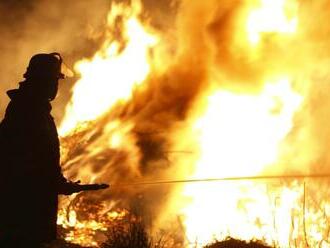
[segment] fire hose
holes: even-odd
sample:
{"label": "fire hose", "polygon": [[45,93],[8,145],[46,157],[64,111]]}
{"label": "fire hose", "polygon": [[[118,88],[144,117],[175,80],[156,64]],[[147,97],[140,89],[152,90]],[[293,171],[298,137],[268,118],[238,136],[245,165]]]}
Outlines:
{"label": "fire hose", "polygon": [[152,181],[143,181],[127,183],[112,184],[111,187],[120,187],[141,186],[145,186],[158,185],[169,184],[192,183],[198,183],[224,181],[237,181],[260,180],[287,180],[291,179],[292,180],[313,179],[317,179],[317,178],[321,179],[328,178],[330,179],[330,174],[316,174],[304,175],[298,174],[295,174],[291,175],[271,175],[257,176],[235,177],[227,177],[213,178],[191,179],[166,180]]}
{"label": "fire hose", "polygon": [[[291,180],[314,179],[324,179],[326,178],[330,179],[330,174],[311,174],[307,175],[297,174],[292,174],[290,175],[263,175],[257,176],[227,177],[213,178],[191,179],[164,180],[148,181],[139,181],[126,183],[110,184],[111,188],[139,186],[151,186],[169,184],[195,183],[219,182],[224,181],[238,181],[261,180]],[[88,184],[84,185],[76,184],[76,188],[75,188],[74,192],[96,190],[109,188],[109,184]]]}

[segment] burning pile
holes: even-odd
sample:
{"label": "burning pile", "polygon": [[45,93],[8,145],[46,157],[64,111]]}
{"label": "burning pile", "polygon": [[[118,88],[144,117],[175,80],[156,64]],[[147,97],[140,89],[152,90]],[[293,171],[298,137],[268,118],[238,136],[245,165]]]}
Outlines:
{"label": "burning pile", "polygon": [[63,200],[58,223],[72,230],[66,239],[83,244],[98,246],[95,233],[106,230],[115,217],[121,218],[132,208],[146,219],[152,218],[151,229],[167,228],[176,222],[182,225],[182,238],[188,242],[204,244],[216,237],[221,239],[229,236],[245,239],[257,238],[281,247],[293,245],[300,247],[328,245],[329,239],[329,227],[328,218],[330,206],[327,200],[327,180],[291,180],[216,182],[167,186],[119,187],[118,184],[165,179],[191,179],[225,177],[243,177],[261,175],[309,174],[317,170],[321,173],[327,173],[328,161],[327,148],[330,132],[325,118],[330,110],[327,89],[329,61],[328,51],[329,27],[324,25],[315,30],[310,13],[318,13],[318,23],[327,20],[329,3],[322,1],[315,3],[301,3],[297,0],[203,1],[182,1],[178,5],[173,29],[161,30],[152,27],[150,18],[145,14],[139,1],[113,4],[108,16],[106,39],[93,58],[79,61],[75,68],[81,77],[76,83],[61,126],[63,169],[68,178],[81,179],[84,183],[107,182],[114,186],[109,191],[94,193],[83,193]]}

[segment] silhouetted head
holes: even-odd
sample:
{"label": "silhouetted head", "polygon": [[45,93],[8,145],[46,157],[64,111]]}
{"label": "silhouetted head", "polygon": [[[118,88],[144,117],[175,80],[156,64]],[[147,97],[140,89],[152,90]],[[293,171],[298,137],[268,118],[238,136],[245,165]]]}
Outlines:
{"label": "silhouetted head", "polygon": [[24,75],[24,76],[30,84],[33,84],[33,86],[41,96],[49,100],[55,99],[58,89],[58,80],[64,78],[64,74],[61,72],[62,64],[62,59],[59,53],[51,53],[47,54],[42,52],[41,54],[37,54],[33,56],[30,60],[27,70]]}

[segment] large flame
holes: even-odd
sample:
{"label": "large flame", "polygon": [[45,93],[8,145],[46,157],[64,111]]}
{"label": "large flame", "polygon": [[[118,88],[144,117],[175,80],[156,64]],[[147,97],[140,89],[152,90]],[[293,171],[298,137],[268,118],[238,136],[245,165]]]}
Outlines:
{"label": "large flame", "polygon": [[[123,151],[121,153],[130,153],[127,164],[132,174],[137,175],[136,165],[139,160],[139,155],[135,145],[136,140],[132,137],[131,133],[133,126],[131,122],[123,122],[117,117],[105,122],[99,129],[95,128],[92,132],[85,132],[86,136],[80,136],[79,131],[87,129],[91,123],[102,116],[117,104],[127,102],[131,99],[133,90],[144,82],[150,71],[149,56],[150,49],[157,43],[157,36],[145,27],[138,18],[142,7],[140,1],[135,1],[130,5],[119,3],[113,3],[107,19],[109,32],[104,43],[92,58],[79,61],[75,64],[75,69],[80,77],[73,88],[72,98],[66,109],[66,113],[59,129],[61,137],[69,136],[67,140],[62,140],[63,143],[69,143],[69,148],[62,144],[62,155],[63,167],[71,179],[78,179],[85,183],[99,182],[99,178],[104,178],[106,173],[112,173],[106,168],[118,163],[126,163],[119,152],[115,156],[114,151]],[[71,207],[70,203],[76,199],[76,195],[64,199],[61,203],[61,209],[58,215],[58,224],[68,230],[65,237],[67,241],[83,245],[99,246],[94,237],[99,232],[106,231],[108,226],[114,223],[113,221],[126,215],[124,211],[112,210],[115,200],[100,206],[100,212],[87,214],[88,218],[79,219],[76,210]],[[103,170],[95,168],[95,159],[103,158],[102,152],[106,150],[114,155],[102,163]],[[75,132],[79,133],[77,142],[81,145],[82,151],[77,144],[73,145],[75,150],[71,150],[71,144]],[[89,138],[101,132],[100,138],[91,142]],[[134,149],[137,154],[132,154]],[[85,140],[85,144],[80,143]],[[80,211],[85,213],[87,210]],[[70,153],[74,154],[72,158]]]}
{"label": "large flame", "polygon": [[[196,121],[195,128],[199,135],[200,157],[197,162],[193,178],[203,178],[246,177],[261,174],[266,166],[276,163],[281,142],[292,128],[293,115],[301,103],[301,97],[292,91],[289,80],[284,79],[274,83],[267,83],[259,95],[241,95],[219,90],[208,96],[208,106],[205,114]],[[286,242],[290,233],[284,231],[276,238],[272,229],[273,220],[265,189],[262,185],[251,182],[220,182],[188,185],[184,188],[184,194],[191,199],[191,203],[183,210],[188,239],[192,241],[196,240],[203,245],[213,239],[215,234],[218,238],[225,238],[229,235],[248,240],[255,238],[265,239],[269,242],[277,238]],[[276,211],[288,212],[299,195],[287,190],[282,192],[287,199]],[[290,224],[290,218],[285,218],[281,228],[288,228]]]}
{"label": "large flame", "polygon": [[[106,41],[92,58],[79,61],[75,68],[81,76],[73,88],[73,94],[60,129],[65,144],[62,149],[65,173],[74,179],[81,179],[85,182],[113,182],[139,180],[218,178],[256,176],[266,174],[280,174],[292,170],[308,172],[307,168],[297,168],[302,164],[306,167],[317,155],[306,148],[312,147],[311,126],[297,128],[297,117],[306,120],[303,107],[310,90],[310,74],[305,79],[300,67],[304,66],[307,75],[312,67],[304,60],[298,61],[287,53],[287,45],[293,45],[303,34],[300,24],[298,0],[269,0],[227,1],[222,6],[217,0],[204,2],[182,0],[177,15],[176,31],[156,35],[147,23],[141,21],[142,5],[138,0],[129,4],[113,4],[109,14]],[[195,246],[203,245],[215,238],[223,239],[228,236],[244,239],[262,239],[268,244],[284,247],[294,246],[299,247],[320,245],[327,238],[329,204],[322,198],[322,194],[314,194],[314,198],[307,194],[306,183],[298,180],[253,181],[245,180],[188,184],[182,187],[161,188],[162,195],[156,189],[132,187],[128,189],[113,189],[114,197],[109,200],[109,194],[97,194],[72,196],[63,202],[59,217],[59,224],[68,229],[67,240],[86,245],[98,246],[99,242],[94,239],[95,233],[105,231],[113,221],[113,216],[122,217],[128,213],[116,207],[127,207],[137,200],[157,211],[154,228],[165,227],[168,220],[173,221],[173,215],[178,216],[183,225],[184,237]],[[82,203],[75,208],[72,203],[85,200],[97,209],[96,214],[81,214],[87,212]],[[322,186],[322,192],[326,192],[324,184],[314,183],[310,191]],[[299,56],[306,56],[304,51],[292,48]],[[102,204],[95,203],[102,200]]]}
{"label": "large flame", "polygon": [[143,82],[150,71],[150,67],[148,61],[148,54],[149,48],[156,44],[156,36],[147,31],[138,20],[137,17],[141,10],[141,3],[135,2],[131,7],[121,4],[113,5],[108,17],[109,28],[115,29],[116,18],[120,15],[125,18],[121,32],[126,44],[124,48],[120,42],[115,39],[117,37],[111,37],[104,43],[102,48],[96,53],[92,59],[86,59],[78,62],[75,66],[76,71],[80,74],[81,79],[75,84],[71,101],[67,108],[65,117],[60,129],[60,134],[65,135],[73,129],[80,123],[90,121],[95,119],[111,108],[111,106],[120,100],[127,100],[131,97],[132,89]]}
{"label": "large flame", "polygon": [[196,171],[196,177],[208,177],[221,173],[223,177],[242,176],[256,175],[261,172],[264,167],[275,162],[278,156],[278,146],[292,128],[292,118],[294,113],[301,101],[301,97],[293,93],[288,80],[284,79],[274,84],[267,83],[264,89],[258,96],[250,95],[241,95],[223,91],[215,92],[208,96],[209,102],[205,115],[196,122],[196,129],[201,131],[200,143],[199,141],[201,157],[198,164],[201,164]]}

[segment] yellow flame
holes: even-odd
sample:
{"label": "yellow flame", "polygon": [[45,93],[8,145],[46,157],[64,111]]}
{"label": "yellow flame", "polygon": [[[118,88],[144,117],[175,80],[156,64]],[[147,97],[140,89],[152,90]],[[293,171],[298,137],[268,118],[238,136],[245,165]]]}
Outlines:
{"label": "yellow flame", "polygon": [[[103,218],[98,220],[93,219],[85,220],[79,220],[75,211],[71,209],[68,213],[62,208],[59,212],[59,216],[57,220],[57,225],[61,225],[64,229],[68,229],[64,239],[69,242],[85,246],[92,247],[99,247],[99,242],[95,238],[95,233],[98,232],[100,237],[101,232],[107,231],[107,228],[117,221],[123,219],[127,214],[127,210],[115,211],[109,211]],[[68,216],[68,218],[65,217]]]}
{"label": "yellow flame", "polygon": [[[80,79],[75,83],[71,100],[66,109],[65,115],[59,129],[59,134],[63,136],[68,135],[71,131],[89,121],[95,120],[113,107],[116,103],[129,100],[135,88],[141,85],[150,72],[150,49],[157,44],[157,38],[138,18],[142,10],[141,1],[133,1],[130,5],[122,3],[113,3],[107,19],[110,32],[107,35],[106,40],[99,51],[90,59],[83,59],[75,64],[75,69],[80,75]],[[75,196],[62,201],[62,207],[58,213],[58,224],[67,230],[64,240],[86,246],[98,246],[99,242],[95,238],[95,233],[105,231],[114,219],[119,219],[127,215],[125,211],[117,212],[109,210],[113,208],[106,205],[107,215],[100,220],[98,216],[92,216],[87,220],[81,220],[75,210],[67,210],[68,204]],[[132,155],[136,140],[131,139],[130,132],[133,125],[129,122],[122,123],[119,119],[114,119],[104,125],[104,134],[96,140],[95,144],[91,144],[84,159],[80,160],[82,164],[76,174],[77,178],[85,183],[93,183],[105,171],[95,172],[88,163],[84,163],[90,156],[94,156],[105,148],[128,150],[133,158],[138,160],[138,156]],[[116,27],[118,19],[122,20],[122,27]],[[135,163],[128,163],[133,167]],[[110,165],[111,160],[105,167]]]}
{"label": "yellow flame", "polygon": [[[274,83],[267,83],[260,95],[241,95],[219,90],[208,97],[208,105],[205,115],[196,122],[195,128],[199,135],[200,157],[196,164],[196,167],[193,178],[208,178],[258,175],[269,165],[275,163],[278,156],[279,145],[291,129],[293,115],[303,99],[291,89],[290,81],[286,78]],[[185,187],[184,193],[192,202],[182,211],[185,218],[186,233],[190,241],[196,240],[204,244],[212,240],[214,236],[224,238],[228,235],[242,239],[265,238],[270,242],[274,240],[273,221],[265,188],[250,182],[232,182],[228,183],[216,183],[189,185]],[[283,191],[281,195],[282,202],[276,209],[277,215],[283,217],[290,212],[296,202],[297,196],[295,192]],[[281,232],[276,240],[287,242],[289,234],[286,230],[290,227],[290,218],[279,218],[286,222],[281,224]]]}
{"label": "yellow flame", "polygon": [[297,5],[296,1],[288,0],[261,0],[260,7],[250,12],[247,22],[248,39],[252,44],[256,44],[260,41],[262,33],[279,33],[290,34],[294,33],[297,29],[298,23],[298,18],[296,17],[297,11]]}
{"label": "yellow flame", "polygon": [[[293,112],[301,102],[301,98],[292,92],[288,79],[284,79],[275,84],[266,84],[263,92],[260,96],[246,95],[237,95],[233,93],[224,91],[218,91],[209,97],[209,106],[204,117],[197,121],[196,128],[201,130],[200,144],[202,157],[198,163],[207,164],[217,163],[213,168],[224,166],[228,168],[222,172],[224,177],[245,175],[254,175],[260,171],[265,165],[275,161],[277,157],[277,147],[279,143],[285,136],[291,128]],[[200,172],[196,172],[198,177],[212,176],[212,171],[205,171],[204,169]],[[240,153],[240,157],[235,155]]]}
{"label": "yellow flame", "polygon": [[[266,81],[260,94],[240,94],[220,89],[212,90],[207,97],[208,105],[202,116],[198,117],[193,127],[192,137],[184,136],[184,140],[197,140],[198,158],[194,163],[195,169],[192,178],[232,177],[257,175],[277,164],[281,143],[292,129],[294,112],[301,106],[302,97],[293,91],[291,84],[291,76],[275,76],[282,79]],[[204,244],[216,237],[223,238],[229,235],[241,239],[260,238],[272,245],[275,239],[279,247],[287,247],[291,246],[290,240],[302,239],[301,229],[292,227],[302,225],[300,219],[292,219],[292,215],[297,216],[304,210],[304,220],[309,228],[309,234],[319,241],[327,237],[319,231],[322,224],[315,225],[323,212],[310,208],[301,207],[301,200],[304,193],[300,184],[296,182],[286,186],[271,185],[247,181],[187,185],[181,193],[176,196],[177,201],[184,196],[190,203],[178,211],[182,214],[188,239]],[[131,98],[132,90],[143,82],[150,72],[148,50],[157,43],[157,38],[147,30],[137,18],[142,6],[134,1],[131,9],[122,4],[114,4],[108,18],[109,26],[113,28],[117,15],[123,16],[123,40],[118,41],[111,37],[91,60],[83,60],[76,64],[76,69],[82,77],[74,87],[73,96],[60,130],[61,135],[65,135],[82,122],[96,119],[110,109],[119,101],[126,101]],[[298,27],[297,9],[298,5],[296,0],[260,0],[257,8],[251,10],[244,25],[248,40],[250,44],[257,45],[266,34],[290,35],[296,32]],[[88,156],[97,154],[105,147],[115,149],[124,147],[132,155],[137,149],[135,139],[129,139],[133,124],[128,121],[122,124],[120,120],[113,120],[104,126],[104,135],[91,146]],[[87,237],[90,230],[106,230],[106,222],[84,221],[79,220],[75,211],[59,213],[58,223],[68,229],[73,227],[77,230],[69,232],[66,240],[87,245],[98,245],[95,241]],[[88,168],[77,173],[83,180],[92,181],[98,176]],[[107,219],[124,217],[126,213],[116,212],[108,212]],[[324,212],[330,212],[329,204],[323,204]],[[158,58],[157,63],[161,64],[164,59]],[[244,48],[251,49],[249,44],[244,44]]]}
{"label": "yellow flame", "polygon": [[81,76],[80,80],[74,85],[71,102],[67,107],[65,117],[58,132],[63,136],[72,130],[80,123],[96,119],[99,116],[110,109],[114,104],[120,100],[127,100],[131,97],[132,89],[143,82],[150,71],[150,67],[148,61],[149,49],[156,44],[157,40],[156,36],[147,31],[146,29],[137,18],[141,7],[139,2],[135,1],[131,8],[124,5],[113,5],[113,10],[109,15],[109,25],[113,27],[116,15],[121,15],[127,18],[124,23],[123,34],[126,40],[126,44],[122,52],[121,49],[123,44],[115,39],[113,42],[105,42],[104,47],[94,55],[93,59],[85,59],[76,63],[75,69]]}

